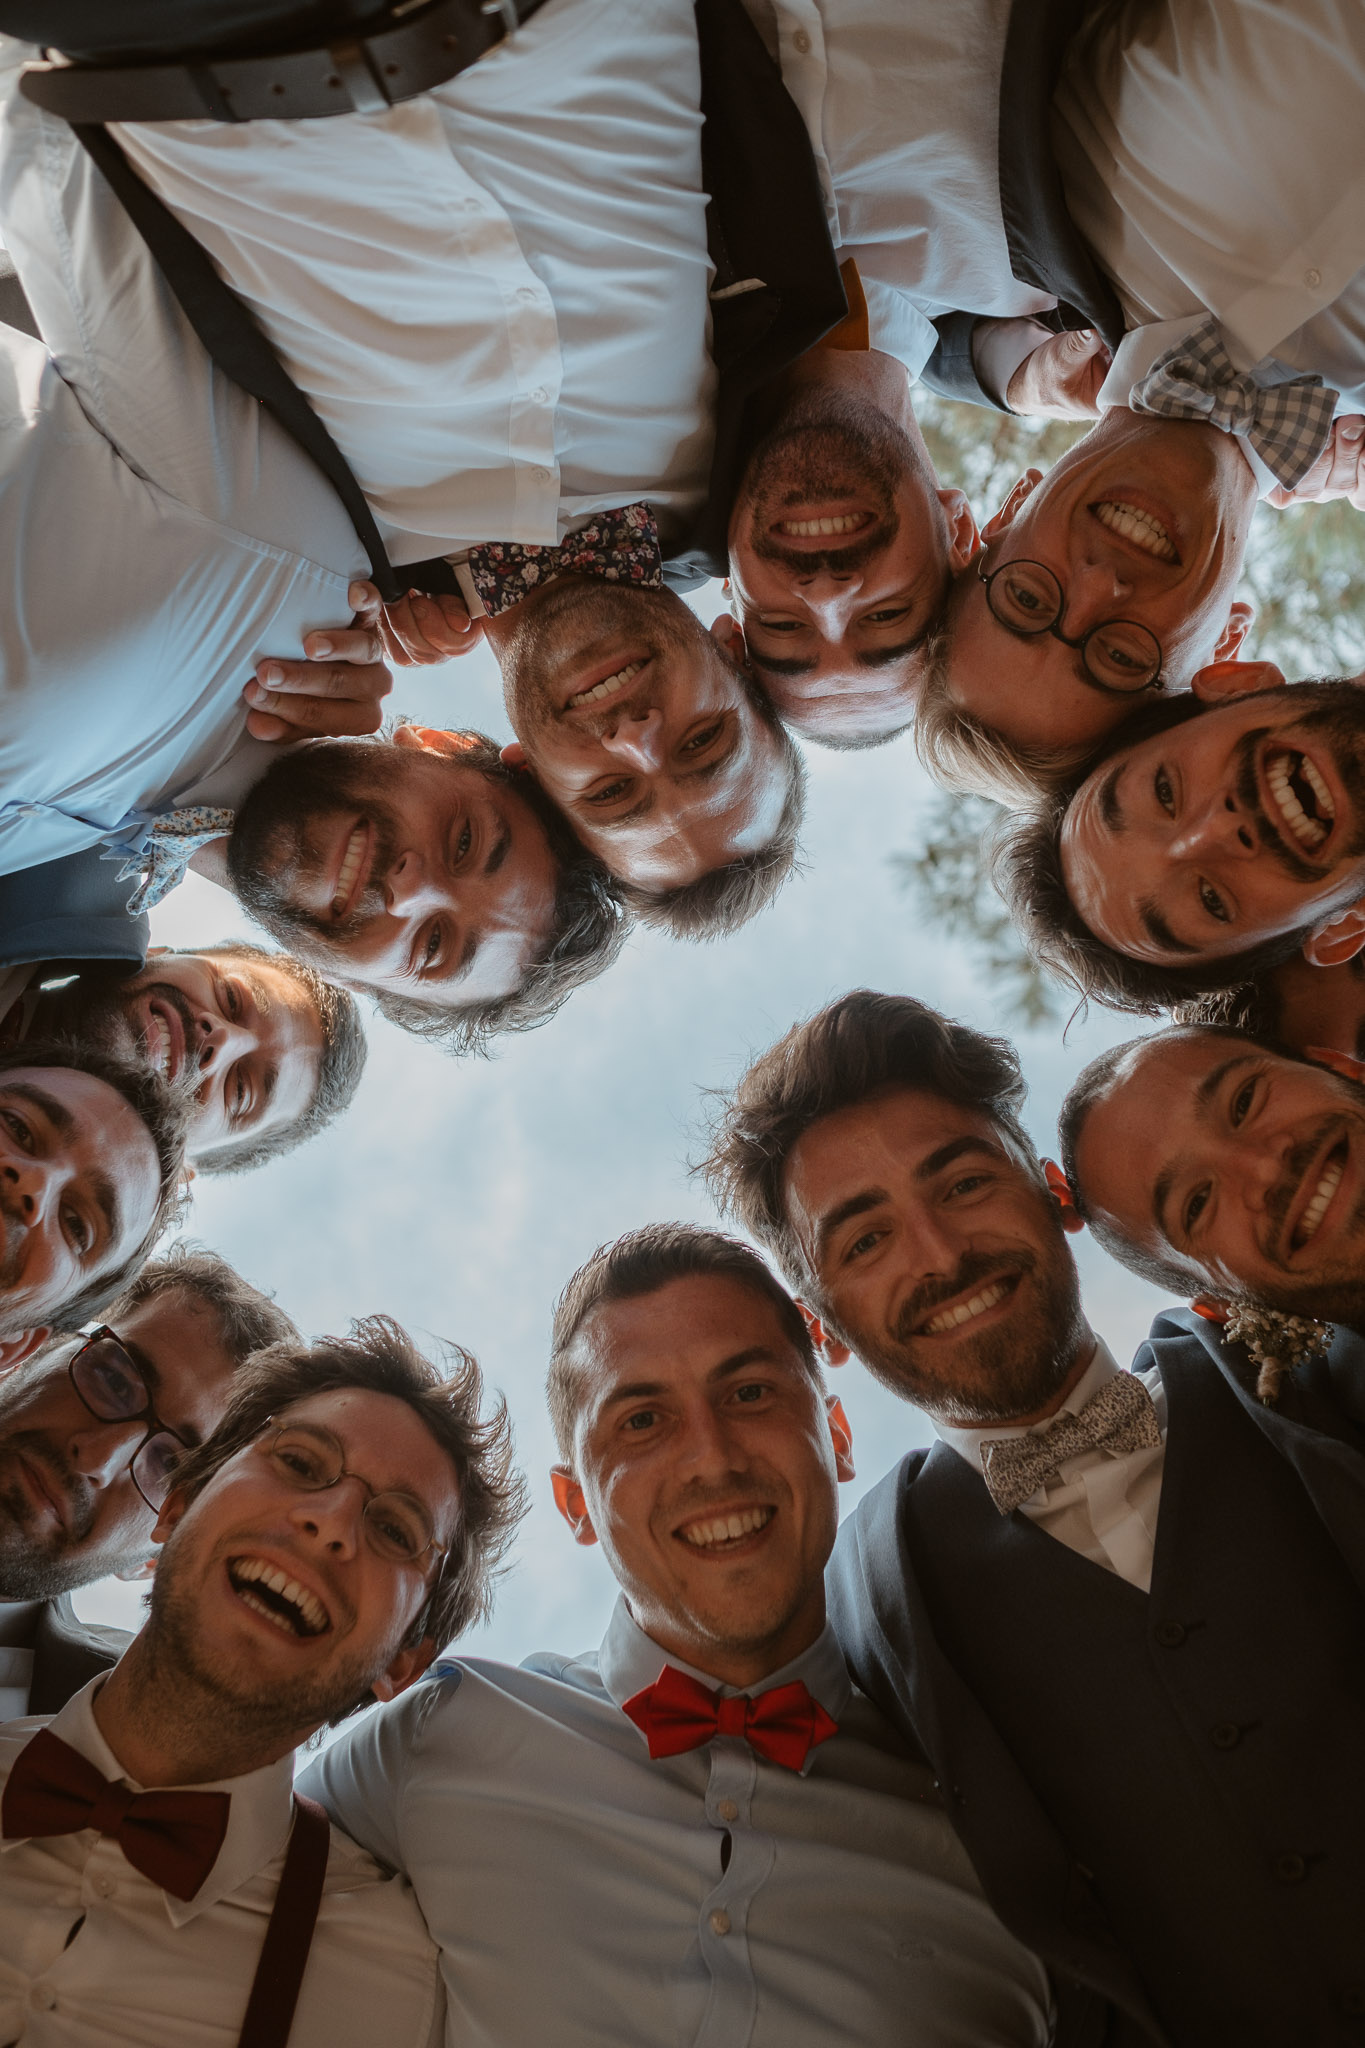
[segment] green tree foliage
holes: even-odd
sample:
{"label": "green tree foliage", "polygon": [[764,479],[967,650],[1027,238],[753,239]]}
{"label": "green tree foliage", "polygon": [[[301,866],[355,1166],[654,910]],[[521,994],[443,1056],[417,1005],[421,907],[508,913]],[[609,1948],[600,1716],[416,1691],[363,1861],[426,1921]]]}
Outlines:
{"label": "green tree foliage", "polygon": [[[1240,593],[1255,603],[1257,616],[1248,651],[1278,663],[1291,678],[1354,674],[1365,668],[1365,517],[1343,501],[1279,512],[1260,506],[1255,513]],[[916,845],[891,857],[919,920],[966,940],[1003,1019],[1029,1027],[1059,1019],[1072,1000],[1030,962],[987,878],[982,844],[999,812],[988,800],[943,793],[922,813]],[[1027,420],[936,397],[922,390],[917,395],[917,413],[940,480],[964,490],[980,520],[987,519],[1030,466],[1046,471],[1086,430],[1079,424]]]}

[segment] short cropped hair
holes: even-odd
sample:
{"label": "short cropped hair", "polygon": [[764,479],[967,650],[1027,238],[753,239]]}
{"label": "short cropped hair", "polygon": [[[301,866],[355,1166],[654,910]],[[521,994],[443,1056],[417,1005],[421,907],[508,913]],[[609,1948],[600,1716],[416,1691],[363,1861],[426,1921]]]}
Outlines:
{"label": "short cropped hair", "polygon": [[774,738],[785,791],[783,808],[773,836],[764,846],[687,883],[657,892],[618,879],[616,887],[622,900],[643,924],[667,930],[673,937],[697,942],[736,932],[772,902],[798,865],[799,834],[805,808],[806,776],[800,749],[779,718],[766,692],[742,666],[740,672],[750,704]]}
{"label": "short cropped hair", "polygon": [[483,1379],[474,1357],[456,1345],[445,1346],[444,1373],[424,1355],[395,1320],[379,1314],[355,1321],[346,1337],[324,1337],[311,1346],[288,1340],[258,1352],[239,1376],[230,1406],[212,1434],[177,1465],[173,1486],[193,1502],[224,1464],[259,1436],[268,1421],[310,1396],[353,1387],[399,1399],[412,1409],[454,1468],[460,1494],[456,1533],[428,1599],[407,1640],[411,1644],[429,1635],[443,1646],[491,1611],[493,1586],[525,1507],[524,1481],[512,1464],[512,1433],[505,1400],[483,1415]]}
{"label": "short cropped hair", "polygon": [[176,950],[213,958],[265,964],[290,978],[310,1001],[320,1021],[322,1040],[316,1079],[310,1098],[297,1118],[258,1137],[251,1134],[194,1154],[196,1170],[210,1174],[245,1172],[282,1156],[320,1132],[346,1109],[353,1100],[366,1064],[367,1043],[358,1005],[349,991],[323,979],[316,970],[292,954],[240,941],[227,941],[217,945]]}
{"label": "short cropped hair", "polygon": [[804,1133],[824,1118],[895,1088],[919,1089],[985,1114],[1035,1167],[1038,1157],[1019,1117],[1027,1092],[1015,1050],[1005,1039],[988,1036],[947,1018],[917,999],[863,990],[849,993],[788,1033],[749,1067],[715,1121],[710,1152],[700,1168],[717,1203],[772,1253],[791,1286],[810,1292],[813,1280],[789,1220],[783,1182],[789,1158]]}
{"label": "short cropped hair", "polygon": [[643,1227],[599,1248],[568,1281],[555,1307],[546,1399],[561,1460],[572,1460],[582,1380],[573,1362],[574,1343],[587,1317],[599,1306],[655,1293],[676,1279],[715,1276],[734,1279],[773,1307],[780,1328],[813,1380],[823,1389],[823,1381],[809,1331],[795,1302],[754,1249],[718,1231],[681,1223],[665,1223]]}
{"label": "short cropped hair", "polygon": [[218,1253],[183,1239],[171,1246],[163,1256],[148,1261],[137,1275],[107,1306],[103,1314],[115,1330],[121,1317],[167,1295],[185,1295],[210,1312],[215,1319],[221,1346],[238,1367],[255,1353],[273,1345],[303,1343],[298,1327],[270,1296],[249,1283]]}
{"label": "short cropped hair", "polygon": [[155,1214],[139,1245],[116,1268],[89,1281],[43,1318],[56,1330],[74,1333],[100,1313],[132,1280],[144,1264],[155,1242],[182,1210],[185,1202],[184,1170],[186,1132],[191,1101],[186,1084],[170,1085],[152,1068],[68,1038],[26,1041],[0,1054],[0,1075],[24,1068],[71,1070],[86,1073],[109,1086],[124,1100],[144,1124],[156,1152],[159,1186]]}

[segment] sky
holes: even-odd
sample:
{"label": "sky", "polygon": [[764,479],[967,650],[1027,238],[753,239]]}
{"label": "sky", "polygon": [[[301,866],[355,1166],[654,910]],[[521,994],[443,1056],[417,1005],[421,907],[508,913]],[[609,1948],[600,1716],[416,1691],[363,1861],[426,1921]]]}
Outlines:
{"label": "sky", "polygon": [[[554,1301],[572,1273],[599,1245],[649,1221],[717,1221],[704,1190],[687,1169],[703,1150],[707,1101],[794,1022],[858,985],[913,995],[984,1031],[1010,1030],[987,979],[953,938],[919,926],[889,857],[912,846],[932,791],[906,736],[880,749],[842,754],[811,748],[802,873],[744,931],[709,945],[685,945],[645,929],[633,933],[619,962],[543,1028],[508,1040],[492,1060],[457,1061],[373,1017],[368,1067],[349,1114],[306,1147],[250,1175],[197,1179],[185,1234],[220,1251],[252,1282],[271,1291],[309,1336],[344,1330],[353,1316],[388,1312],[424,1344],[450,1338],[476,1353],[491,1387],[506,1393],[532,1501],[490,1624],[464,1640],[471,1653],[516,1662],[538,1650],[581,1651],[597,1644],[615,1593],[598,1551],[578,1547],[553,1507],[548,1473],[555,1456],[542,1393]],[[455,663],[398,673],[390,705],[427,723],[474,727],[510,739],[493,658],[483,648]],[[1016,1035],[1031,1091],[1027,1121],[1039,1146],[1051,1148],[1057,1109],[1070,1081],[1093,1053],[1134,1034],[1134,1021],[1095,1010],[1082,1022]],[[843,1489],[844,1512],[911,1447],[932,1440],[927,1418],[880,1388],[854,1362],[830,1378],[852,1423],[858,1478]],[[1084,1235],[1075,1240],[1090,1321],[1123,1363],[1133,1355],[1163,1297],[1116,1266]],[[199,944],[254,933],[229,894],[192,875],[152,913],[154,943]],[[74,1596],[84,1618],[138,1626],[142,1588],[106,1580]],[[707,623],[722,607],[714,585],[695,599]]]}

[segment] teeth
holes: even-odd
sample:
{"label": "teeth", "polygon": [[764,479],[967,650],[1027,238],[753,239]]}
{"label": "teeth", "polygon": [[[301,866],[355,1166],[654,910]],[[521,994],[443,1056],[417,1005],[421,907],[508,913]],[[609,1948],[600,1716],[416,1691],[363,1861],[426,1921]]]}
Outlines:
{"label": "teeth", "polygon": [[1320,813],[1324,816],[1334,818],[1335,808],[1330,791],[1320,773],[1306,757],[1300,757],[1300,773],[1310,786],[1317,801]]}
{"label": "teeth", "polygon": [[165,1077],[169,1076],[171,1061],[171,1045],[169,1029],[165,1019],[155,1012],[151,1012],[145,1050],[148,1062]]}
{"label": "teeth", "polygon": [[569,708],[577,708],[613,694],[632,680],[644,665],[642,661],[636,661],[626,665],[623,669],[570,699]]}
{"label": "teeth", "polygon": [[794,537],[815,537],[842,534],[859,529],[865,522],[865,514],[859,513],[809,520],[789,520],[780,523],[779,531]]}
{"label": "teeth", "polygon": [[1102,501],[1093,507],[1095,515],[1102,525],[1160,560],[1175,563],[1179,558],[1168,532],[1160,523],[1139,508],[1118,501]]}
{"label": "teeth", "polygon": [[1294,1239],[1295,1248],[1302,1246],[1314,1235],[1341,1181],[1344,1168],[1342,1162],[1327,1166],[1312,1198],[1306,1208],[1295,1232]]}
{"label": "teeth", "polygon": [[925,1333],[936,1334],[943,1333],[983,1314],[1005,1297],[1010,1288],[1007,1281],[992,1284],[966,1302],[931,1318],[924,1326]]}
{"label": "teeth", "polygon": [[366,832],[366,827],[362,824],[354,828],[348,841],[339,872],[332,902],[333,913],[340,913],[345,905],[359,870],[363,854]]}
{"label": "teeth", "polygon": [[[1271,792],[1289,830],[1300,843],[1309,848],[1318,846],[1328,836],[1328,828],[1306,813],[1291,785],[1290,766],[1293,756],[1279,755],[1267,767],[1267,779]],[[1310,784],[1316,797],[1321,778],[1315,775]]]}
{"label": "teeth", "polygon": [[[305,1635],[317,1635],[327,1627],[327,1612],[312,1593],[279,1569],[259,1559],[237,1559],[229,1565],[229,1578],[244,1602],[273,1621],[286,1632]],[[299,1626],[294,1627],[275,1605],[269,1604],[246,1589],[257,1584],[294,1610],[299,1619]]]}
{"label": "teeth", "polygon": [[689,1524],[680,1531],[686,1541],[696,1547],[710,1547],[739,1539],[767,1525],[775,1512],[774,1508],[765,1506]]}

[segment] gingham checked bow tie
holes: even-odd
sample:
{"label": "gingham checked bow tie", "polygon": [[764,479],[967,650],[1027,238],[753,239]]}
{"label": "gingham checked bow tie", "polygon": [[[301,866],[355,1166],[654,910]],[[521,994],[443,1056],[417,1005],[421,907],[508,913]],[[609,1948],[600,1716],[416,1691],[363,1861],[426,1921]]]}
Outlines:
{"label": "gingham checked bow tie", "polygon": [[470,575],[487,614],[496,615],[519,603],[534,589],[555,575],[570,573],[641,588],[658,588],[662,582],[662,561],[656,521],[648,505],[642,502],[599,513],[559,545],[492,543],[470,548],[467,559]]}
{"label": "gingham checked bow tie", "polygon": [[125,906],[133,917],[151,908],[182,880],[192,855],[203,845],[232,831],[236,819],[233,809],[205,806],[188,806],[138,821],[132,832],[123,835],[103,858],[124,860],[115,879],[142,878]]}
{"label": "gingham checked bow tie", "polygon": [[646,1734],[651,1759],[677,1755],[705,1745],[720,1735],[740,1736],[761,1756],[792,1770],[801,1770],[811,1749],[837,1733],[837,1724],[799,1679],[752,1697],[745,1695],[724,1696],[668,1664],[657,1681],[623,1703],[622,1711]]}
{"label": "gingham checked bow tie", "polygon": [[1120,1371],[1076,1414],[1064,1414],[1049,1429],[1017,1437],[985,1441],[979,1448],[983,1473],[992,1500],[1001,1514],[1009,1513],[1039,1489],[1069,1459],[1087,1450],[1102,1449],[1116,1454],[1159,1445],[1161,1440],[1154,1404],[1143,1382],[1131,1373]]}
{"label": "gingham checked bow tie", "polygon": [[1225,431],[1243,435],[1281,485],[1291,489],[1304,478],[1327,443],[1338,395],[1313,374],[1263,390],[1249,373],[1237,373],[1227,353],[1217,321],[1209,319],[1160,357],[1130,396],[1132,410],[1161,417],[1202,420]]}
{"label": "gingham checked bow tie", "polygon": [[115,1840],[129,1863],[151,1881],[184,1901],[192,1898],[207,1878],[221,1848],[228,1826],[230,1795],[221,1791],[136,1791],[105,1776],[70,1745],[43,1728],[18,1754],[5,1787],[0,1822],[6,1839],[46,1838],[91,1829]]}

